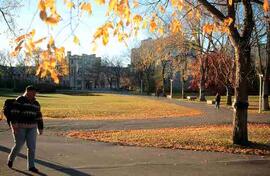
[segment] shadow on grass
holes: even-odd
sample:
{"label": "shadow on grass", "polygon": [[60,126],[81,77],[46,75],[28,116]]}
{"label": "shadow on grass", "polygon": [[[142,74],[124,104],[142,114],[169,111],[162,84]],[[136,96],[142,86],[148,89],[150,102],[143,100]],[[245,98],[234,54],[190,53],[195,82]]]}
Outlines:
{"label": "shadow on grass", "polygon": [[258,149],[262,150],[266,150],[270,151],[270,144],[263,144],[251,141],[249,141],[247,148]]}
{"label": "shadow on grass", "polygon": [[15,98],[19,96],[19,94],[13,93],[15,94],[9,93],[1,93],[0,91],[0,96],[3,97],[11,98]]}
{"label": "shadow on grass", "polygon": [[94,93],[90,93],[76,92],[67,92],[65,93],[61,93],[65,95],[76,96],[102,96],[104,95]]}
{"label": "shadow on grass", "polygon": [[[60,97],[54,96],[46,95],[42,95],[40,92],[37,96],[37,98],[42,98],[40,97],[45,98],[54,98],[55,99]],[[51,94],[53,95],[53,93]]]}
{"label": "shadow on grass", "polygon": [[[91,175],[80,171],[75,169],[63,166],[53,163],[50,162],[37,159],[36,158],[35,162],[45,167],[47,167],[51,169],[57,170],[57,171],[61,172],[66,175],[72,176],[76,175],[77,176],[91,176]],[[10,149],[4,146],[0,145],[0,151],[8,153],[10,153]],[[15,171],[25,175],[32,175],[28,173],[17,169],[12,169]],[[19,153],[18,156],[19,157],[26,159],[27,158],[26,155]],[[38,173],[34,173],[42,176],[46,176],[47,174],[40,172]]]}

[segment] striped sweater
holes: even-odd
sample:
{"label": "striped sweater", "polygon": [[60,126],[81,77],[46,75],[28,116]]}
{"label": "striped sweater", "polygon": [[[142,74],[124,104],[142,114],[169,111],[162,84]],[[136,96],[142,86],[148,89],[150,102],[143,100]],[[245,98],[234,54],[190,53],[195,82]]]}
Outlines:
{"label": "striped sweater", "polygon": [[15,117],[11,122],[13,126],[21,127],[23,128],[27,128],[36,127],[37,126],[39,130],[43,130],[43,123],[42,114],[40,110],[40,105],[37,100],[30,101],[27,97],[23,96],[19,96],[18,98],[17,96],[16,102],[14,106],[11,111],[11,116]]}

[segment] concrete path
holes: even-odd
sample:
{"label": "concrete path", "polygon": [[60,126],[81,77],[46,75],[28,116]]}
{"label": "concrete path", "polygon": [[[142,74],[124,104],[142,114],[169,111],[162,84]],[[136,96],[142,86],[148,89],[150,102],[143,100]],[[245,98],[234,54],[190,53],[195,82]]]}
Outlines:
{"label": "concrete path", "polygon": [[[240,175],[238,176],[255,175],[262,176],[270,175],[270,156],[265,157],[249,155],[242,155],[223,153],[165,149],[122,146],[105,143],[95,142],[69,138],[54,135],[54,132],[58,131],[74,129],[98,129],[102,130],[109,129],[134,129],[147,128],[176,127],[205,124],[219,124],[232,122],[232,113],[230,109],[223,108],[219,111],[214,110],[214,108],[204,104],[199,103],[193,104],[187,102],[171,101],[164,99],[160,99],[160,101],[167,101],[181,105],[196,108],[204,112],[204,116],[192,117],[168,118],[149,120],[103,121],[91,121],[45,120],[46,127],[44,135],[38,137],[37,156],[37,166],[41,172],[40,174],[33,174],[26,170],[26,149],[24,148],[14,164],[13,171],[6,166],[6,159],[13,144],[10,129],[9,131],[4,121],[0,121],[0,176],[42,175],[55,176],[62,175],[87,176],[91,175],[98,176],[110,175],[115,176],[169,176],[190,175],[194,176],[199,175],[215,176],[218,175]],[[254,116],[250,115],[250,121],[257,121],[270,123],[270,117],[264,115],[260,116]]]}

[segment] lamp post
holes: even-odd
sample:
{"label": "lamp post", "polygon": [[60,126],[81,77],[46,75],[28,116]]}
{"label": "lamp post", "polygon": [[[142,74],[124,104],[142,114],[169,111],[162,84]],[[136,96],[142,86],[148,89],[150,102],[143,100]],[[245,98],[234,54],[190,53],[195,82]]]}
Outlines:
{"label": "lamp post", "polygon": [[261,113],[262,99],[262,82],[263,74],[259,74],[259,80],[260,84],[259,89],[259,113]]}
{"label": "lamp post", "polygon": [[170,79],[170,98],[172,98],[173,90],[173,79]]}

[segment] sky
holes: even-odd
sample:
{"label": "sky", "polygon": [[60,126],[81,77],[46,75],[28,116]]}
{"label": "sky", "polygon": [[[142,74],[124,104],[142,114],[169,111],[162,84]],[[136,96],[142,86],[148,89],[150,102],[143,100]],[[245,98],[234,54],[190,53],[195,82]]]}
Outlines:
{"label": "sky", "polygon": [[[94,3],[94,1],[90,1],[92,6],[93,12],[90,17],[86,12],[80,15],[80,20],[79,25],[76,30],[71,30],[71,26],[74,29],[78,22],[75,17],[75,20],[70,20],[70,10],[64,5],[63,0],[57,0],[57,12],[61,15],[62,19],[58,25],[54,27],[48,27],[39,17],[37,5],[38,0],[23,0],[22,3],[24,5],[15,12],[18,16],[16,20],[17,25],[17,29],[20,29],[20,33],[23,34],[31,31],[32,29],[36,29],[36,33],[35,40],[44,37],[53,36],[57,47],[64,46],[67,51],[71,51],[72,54],[95,54],[100,57],[106,56],[113,57],[126,56],[129,50],[134,47],[139,45],[140,41],[146,38],[148,38],[146,34],[142,32],[138,34],[137,38],[131,38],[126,41],[128,45],[127,47],[123,42],[121,43],[115,38],[111,37],[109,43],[105,46],[101,44],[101,41],[98,42],[98,46],[95,52],[93,52],[91,44],[93,38],[92,37],[96,29],[100,26],[106,22],[107,18],[105,15],[107,8],[106,6],[101,6]],[[10,37],[0,32],[0,50],[9,50],[15,46],[10,45]],[[78,37],[80,41],[80,45],[74,44],[73,40],[74,34]],[[72,11],[74,15],[76,13],[76,9]],[[72,25],[67,25],[72,21]],[[124,63],[125,62],[130,62],[125,59]],[[4,23],[2,21],[1,27]]]}

